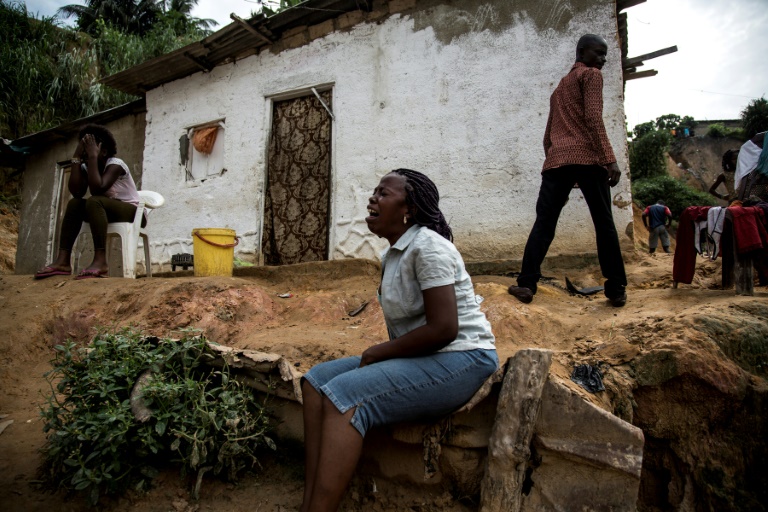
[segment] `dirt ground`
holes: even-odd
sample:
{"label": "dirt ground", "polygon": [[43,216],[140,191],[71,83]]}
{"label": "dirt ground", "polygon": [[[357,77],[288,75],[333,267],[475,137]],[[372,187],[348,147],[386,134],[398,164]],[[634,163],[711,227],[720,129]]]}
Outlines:
{"label": "dirt ground", "polygon": [[[63,275],[35,282],[30,276],[0,275],[0,415],[14,421],[0,436],[0,502],[4,511],[86,510],[83,501],[38,490],[36,476],[40,449],[45,441],[39,411],[46,388],[43,373],[48,371],[54,345],[68,338],[85,342],[92,336],[94,326],[136,325],[152,335],[173,336],[186,327],[202,328],[209,338],[223,344],[281,354],[305,371],[317,362],[357,353],[386,338],[382,314],[374,297],[380,270],[375,263],[357,259],[278,268],[253,269],[252,275],[223,278],[161,277],[126,280],[117,278],[77,281]],[[621,365],[645,349],[637,333],[653,333],[664,319],[692,315],[706,305],[719,311],[743,302],[767,299],[768,290],[757,287],[755,297],[736,297],[733,290],[719,290],[720,263],[699,260],[694,284],[672,289],[672,254],[647,255],[642,248],[646,235],[638,218],[635,225],[639,250],[626,256],[629,281],[627,306],[614,309],[601,294],[590,297],[572,296],[563,287],[566,274],[578,287],[596,286],[602,283],[597,266],[575,270],[546,269],[546,279],[533,303],[525,306],[505,291],[515,278],[504,276],[474,276],[475,292],[483,297],[482,307],[494,327],[500,360],[525,347],[543,347],[555,352],[552,371],[580,391],[568,378],[574,364],[607,362],[605,380],[608,393],[584,394],[585,398],[614,413],[620,372],[611,373],[612,365]],[[277,455],[264,454],[261,470],[245,475],[237,485],[209,479],[203,484],[200,501],[194,503],[189,495],[190,481],[182,480],[174,470],[164,471],[147,494],[134,494],[104,504],[109,510],[188,511],[216,510],[289,511],[298,508],[302,486],[301,447],[282,447]],[[375,495],[360,483],[344,501],[343,510],[472,510],[472,504],[455,504],[449,495],[425,497],[404,487],[381,483]],[[368,306],[354,318],[347,313],[368,300]],[[287,291],[294,295],[289,298],[277,297]]]}

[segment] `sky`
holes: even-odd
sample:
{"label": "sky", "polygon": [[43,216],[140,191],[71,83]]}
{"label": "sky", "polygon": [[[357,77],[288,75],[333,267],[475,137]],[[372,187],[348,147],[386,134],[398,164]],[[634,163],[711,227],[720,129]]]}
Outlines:
{"label": "sky", "polygon": [[[768,59],[764,58],[768,44],[768,2],[761,0],[648,0],[642,4],[627,9],[629,58],[676,45],[678,52],[647,61],[638,71],[653,69],[659,71],[657,76],[627,81],[625,93],[625,111],[629,129],[642,122],[651,121],[664,114],[690,115],[697,120],[739,119],[741,110],[753,99],[768,95]],[[218,29],[231,22],[230,12],[247,19],[252,11],[258,11],[260,7],[256,0],[201,0],[191,14],[200,18],[212,18],[220,23]],[[85,3],[81,0],[26,0],[28,10],[39,15],[53,15],[62,4]]]}

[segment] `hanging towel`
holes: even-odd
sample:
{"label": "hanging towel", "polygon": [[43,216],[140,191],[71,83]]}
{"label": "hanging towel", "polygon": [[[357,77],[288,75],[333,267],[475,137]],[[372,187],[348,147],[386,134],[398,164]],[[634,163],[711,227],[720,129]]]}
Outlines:
{"label": "hanging towel", "polygon": [[736,169],[734,177],[734,188],[738,191],[740,186],[741,180],[750,174],[755,169],[762,151],[761,148],[749,140],[742,145],[739,152]]}
{"label": "hanging towel", "polygon": [[720,240],[722,235],[726,209],[721,207],[712,207],[708,212],[707,216],[708,230],[707,228],[708,238],[708,249],[710,253],[710,260],[716,260],[720,252]]}

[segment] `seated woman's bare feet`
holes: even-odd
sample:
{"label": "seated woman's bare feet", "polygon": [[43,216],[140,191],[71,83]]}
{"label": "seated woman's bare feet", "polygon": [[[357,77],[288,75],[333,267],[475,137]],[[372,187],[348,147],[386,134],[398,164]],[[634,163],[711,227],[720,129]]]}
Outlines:
{"label": "seated woman's bare feet", "polygon": [[72,271],[71,266],[57,265],[56,263],[46,266],[39,270],[35,274],[35,279],[41,279],[57,275],[70,275]]}
{"label": "seated woman's bare feet", "polygon": [[97,278],[107,278],[109,273],[108,268],[95,268],[89,267],[84,269],[77,275],[76,280],[88,279]]}

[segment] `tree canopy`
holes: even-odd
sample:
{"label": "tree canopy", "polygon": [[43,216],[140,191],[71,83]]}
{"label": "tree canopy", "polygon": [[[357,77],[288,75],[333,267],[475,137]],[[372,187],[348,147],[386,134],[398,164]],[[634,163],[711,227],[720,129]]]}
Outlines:
{"label": "tree canopy", "polygon": [[763,97],[751,100],[741,113],[741,117],[747,138],[751,138],[756,134],[764,131],[768,131],[768,101]]}
{"label": "tree canopy", "polygon": [[84,0],[86,5],[72,4],[64,6],[58,10],[58,14],[64,18],[75,17],[78,29],[92,35],[96,35],[99,20],[125,33],[132,34],[145,35],[159,22],[163,21],[174,26],[177,31],[197,30],[205,32],[209,31],[217,25],[216,20],[194,18],[191,14],[192,9],[198,4],[199,0]]}
{"label": "tree canopy", "polygon": [[201,39],[206,34],[194,20],[182,23],[159,10],[159,16],[145,33],[133,33],[115,26],[103,18],[97,18],[86,34],[62,25],[57,16],[36,19],[30,15],[25,4],[17,1],[0,0],[0,136],[13,139],[42,130],[131,101],[134,97],[103,86],[98,82],[101,78],[118,72]]}

